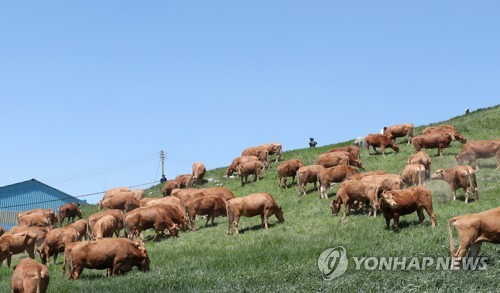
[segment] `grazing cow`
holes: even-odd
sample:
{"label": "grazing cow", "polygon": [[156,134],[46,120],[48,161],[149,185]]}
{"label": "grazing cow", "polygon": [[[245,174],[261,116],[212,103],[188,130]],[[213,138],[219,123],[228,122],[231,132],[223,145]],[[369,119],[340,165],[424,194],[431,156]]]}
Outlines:
{"label": "grazing cow", "polygon": [[180,188],[185,188],[189,187],[189,185],[192,179],[192,175],[190,174],[182,174],[184,175],[179,175],[175,178],[179,183]]}
{"label": "grazing cow", "polygon": [[263,163],[263,169],[268,169],[270,168],[269,159],[269,153],[267,149],[262,147],[250,147],[243,150],[242,155],[243,156],[256,156],[259,160],[259,161]]}
{"label": "grazing cow", "polygon": [[456,200],[456,190],[462,188],[465,193],[465,203],[467,203],[469,198],[469,187],[470,185],[474,198],[474,200],[478,200],[477,183],[476,178],[476,174],[473,168],[469,166],[456,166],[449,169],[438,169],[435,173],[431,175],[431,179],[436,180],[443,180],[447,182],[450,187],[452,191],[453,197],[453,201]]}
{"label": "grazing cow", "polygon": [[125,225],[130,231],[128,238],[133,240],[134,236],[138,237],[142,231],[153,228],[155,232],[155,235],[152,241],[155,241],[160,233],[167,229],[171,236],[177,237],[178,235],[177,227],[179,226],[178,223],[182,225],[181,228],[186,229],[187,223],[185,217],[172,207],[166,204],[156,204],[156,205],[141,207],[125,214],[124,221]]}
{"label": "grazing cow", "polygon": [[370,153],[369,149],[371,145],[376,154],[379,151],[375,148],[380,147],[383,155],[385,158],[385,149],[388,147],[392,148],[397,154],[399,151],[399,146],[391,140],[388,136],[381,134],[370,134],[365,137],[366,145],[368,152],[369,155]]}
{"label": "grazing cow", "polygon": [[23,232],[21,233],[12,234],[8,233],[0,237],[0,267],[2,267],[3,261],[7,258],[7,264],[10,269],[12,255],[21,253],[25,251],[27,252],[30,258],[34,259],[34,254],[36,238],[36,234],[31,232]]}
{"label": "grazing cow", "polygon": [[478,168],[477,159],[485,159],[497,156],[497,171],[500,167],[500,139],[495,140],[474,140],[467,143],[462,147],[462,149],[456,158],[458,164],[462,164],[465,162],[471,163],[476,166],[476,171]]}
{"label": "grazing cow", "polygon": [[193,184],[200,185],[203,183],[203,179],[206,173],[206,168],[204,164],[199,162],[195,162],[192,167],[192,178],[189,184],[189,186],[192,186]]}
{"label": "grazing cow", "polygon": [[282,144],[278,142],[274,143],[266,144],[262,144],[258,147],[265,148],[268,152],[268,156],[276,154],[276,160],[275,162],[282,160]]}
{"label": "grazing cow", "polygon": [[82,220],[82,210],[78,208],[78,206],[74,203],[69,203],[63,205],[58,208],[58,221],[60,226],[62,226],[64,219],[66,218],[68,219],[67,224],[69,224],[71,217],[71,222],[74,222],[75,217],[77,217]]}
{"label": "grazing cow", "polygon": [[17,216],[18,223],[19,223],[19,219],[21,216],[35,213],[39,213],[45,216],[49,221],[52,226],[56,224],[56,216],[53,209],[49,209],[37,208],[35,209],[34,209],[18,213]]}
{"label": "grazing cow", "polygon": [[116,229],[115,233],[116,237],[119,237],[120,233],[121,230],[124,229],[124,233],[125,237],[127,237],[127,233],[125,229],[124,228],[124,224],[123,217],[124,219],[124,214],[121,210],[117,209],[110,209],[103,211],[99,212],[92,215],[88,218],[88,227],[91,231],[92,230],[96,222],[103,217],[107,215],[111,215],[115,217],[116,221]]}
{"label": "grazing cow", "polygon": [[300,160],[296,159],[292,159],[282,163],[277,167],[278,187],[279,191],[281,189],[282,181],[286,189],[288,189],[287,184],[287,177],[292,177],[292,184],[294,183],[296,174],[299,168],[303,167],[304,166],[302,162]]}
{"label": "grazing cow", "polygon": [[330,149],[327,153],[340,152],[347,152],[351,154],[356,158],[358,159],[360,158],[359,147],[357,146],[342,146],[344,147],[339,147]]}
{"label": "grazing cow", "polygon": [[88,231],[88,227],[87,220],[83,219],[81,219],[71,224],[67,225],[67,227],[71,227],[75,229],[79,234],[77,241],[81,241],[84,238],[86,241],[88,237],[87,233]]}
{"label": "grazing cow", "polygon": [[33,214],[22,215],[22,216],[18,218],[19,224],[20,225],[28,226],[28,227],[32,226],[45,227],[50,227],[51,225],[50,221],[49,221],[45,215],[38,213],[31,213]]}
{"label": "grazing cow", "polygon": [[252,217],[259,215],[261,216],[261,221],[263,228],[268,229],[268,217],[274,214],[280,223],[284,222],[283,212],[281,207],[279,207],[271,195],[267,193],[255,193],[242,197],[238,197],[227,201],[226,203],[228,226],[227,234],[230,234],[231,228],[234,222],[236,234],[239,234],[238,226],[239,220],[241,216]]}
{"label": "grazing cow", "polygon": [[162,189],[162,193],[164,197],[171,195],[172,191],[175,189],[181,188],[180,187],[180,182],[176,180],[170,180],[166,182],[164,187]]}
{"label": "grazing cow", "polygon": [[452,139],[461,143],[464,144],[467,142],[466,138],[457,131],[453,126],[449,125],[440,125],[442,126],[438,126],[428,127],[423,130],[423,134],[436,133],[444,133],[444,134],[448,133],[452,138]]}
{"label": "grazing cow", "polygon": [[[450,242],[450,251],[453,258],[459,262],[470,250],[468,257],[475,258],[479,254],[480,248],[483,242],[488,242],[496,244],[500,244],[500,206],[489,210],[474,214],[468,214],[455,217],[448,221],[448,231]],[[455,249],[451,227],[454,227],[457,232],[458,238],[458,250]]]}
{"label": "grazing cow", "polygon": [[420,151],[422,148],[429,149],[438,148],[438,156],[442,157],[442,153],[443,149],[449,147],[452,140],[452,136],[447,133],[431,133],[415,136],[413,140],[413,144],[415,148],[415,153]]}
{"label": "grazing cow", "polygon": [[362,162],[356,157],[350,153],[345,151],[338,151],[336,152],[330,152],[319,155],[316,162],[317,165],[320,165],[326,168],[332,167],[340,165],[349,165],[357,167],[360,169],[364,169]]}
{"label": "grazing cow", "polygon": [[241,181],[241,186],[245,186],[243,185],[249,180],[247,180],[249,175],[254,175],[254,181],[259,181],[261,169],[262,169],[262,163],[259,161],[249,161],[251,162],[246,162],[241,164],[236,167],[236,174],[240,175]]}
{"label": "grazing cow", "polygon": [[106,215],[98,220],[93,227],[92,231],[92,235],[91,239],[96,240],[104,238],[111,238],[116,230],[117,223],[115,217],[111,215]]}
{"label": "grazing cow", "polygon": [[12,281],[11,279],[13,293],[46,293],[50,280],[50,275],[48,269],[45,265],[40,264],[34,260],[29,258],[24,258],[14,267],[14,271],[12,275]]}
{"label": "grazing cow", "polygon": [[425,186],[425,166],[421,164],[409,164],[411,165],[406,165],[401,174],[401,176],[407,187],[416,186]]}
{"label": "grazing cow", "polygon": [[127,212],[137,208],[140,206],[140,201],[135,198],[132,193],[128,194],[124,194],[115,196],[102,200],[98,203],[98,207],[99,211],[108,209],[114,209],[125,210],[125,212]]}
{"label": "grazing cow", "polygon": [[317,177],[318,183],[320,187],[319,192],[320,194],[320,198],[328,198],[327,193],[327,189],[330,185],[330,183],[338,183],[349,179],[353,176],[360,173],[356,169],[351,166],[345,165],[338,166],[329,168],[325,168],[319,171]]}
{"label": "grazing cow", "polygon": [[314,184],[314,188],[317,189],[318,172],[324,169],[324,167],[320,165],[308,165],[310,166],[305,166],[298,169],[297,174],[297,183],[299,194],[307,195],[306,194],[306,189],[307,183],[312,183]]}
{"label": "grazing cow", "polygon": [[227,176],[231,176],[236,170],[236,168],[239,164],[250,161],[259,161],[259,158],[255,156],[241,156],[234,159],[228,168],[225,175]]}
{"label": "grazing cow", "polygon": [[419,218],[419,223],[423,223],[424,217],[423,210],[425,209],[427,213],[431,218],[432,224],[432,228],[436,226],[435,216],[432,205],[432,200],[431,191],[425,187],[418,186],[403,190],[387,190],[382,193],[380,204],[380,208],[386,220],[387,229],[389,229],[391,219],[394,219],[393,228],[395,232],[399,229],[399,216],[410,214],[416,211]]}
{"label": "grazing cow", "polygon": [[197,215],[207,215],[207,220],[204,227],[207,227],[210,219],[211,219],[211,225],[214,226],[214,218],[220,216],[226,216],[226,201],[218,196],[214,195],[205,195],[207,196],[200,197],[190,201],[186,205],[186,209],[188,213],[191,225],[192,231],[196,230],[195,221]]}
{"label": "grazing cow", "polygon": [[61,228],[56,228],[49,231],[45,240],[43,244],[37,251],[40,255],[41,260],[42,264],[46,264],[49,260],[52,255],[54,264],[56,264],[57,257],[59,252],[64,252],[65,246],[69,243],[77,241],[79,234],[73,227],[66,226]]}
{"label": "grazing cow", "polygon": [[408,124],[394,125],[388,127],[384,127],[384,131],[383,134],[388,136],[395,142],[396,142],[396,138],[401,137],[407,136],[407,140],[409,145],[413,137],[414,124],[410,123],[406,123]]}
{"label": "grazing cow", "polygon": [[335,198],[332,202],[330,206],[332,210],[332,214],[335,216],[337,215],[340,209],[341,204],[345,205],[342,217],[343,221],[347,216],[347,214],[350,210],[350,206],[354,204],[356,201],[363,204],[368,201],[370,202],[372,208],[370,213],[375,217],[378,206],[376,194],[377,190],[376,186],[370,185],[358,180],[349,180],[342,183],[337,193]]}
{"label": "grazing cow", "polygon": [[5,235],[10,234],[17,234],[26,232],[31,233],[36,236],[35,237],[35,244],[37,247],[42,245],[45,240],[47,235],[50,230],[50,229],[46,227],[44,228],[36,226],[26,227],[28,226],[12,226],[5,234]]}
{"label": "grazing cow", "polygon": [[423,165],[426,171],[426,178],[430,178],[430,174],[431,158],[422,150],[410,156],[407,162],[407,164],[419,164]]}
{"label": "grazing cow", "polygon": [[80,242],[65,251],[70,257],[70,267],[69,278],[78,280],[84,268],[93,269],[108,269],[112,276],[116,275],[121,272],[128,272],[135,266],[144,271],[149,271],[150,262],[148,254],[142,241],[133,241],[123,238],[105,238],[98,241],[90,241]]}

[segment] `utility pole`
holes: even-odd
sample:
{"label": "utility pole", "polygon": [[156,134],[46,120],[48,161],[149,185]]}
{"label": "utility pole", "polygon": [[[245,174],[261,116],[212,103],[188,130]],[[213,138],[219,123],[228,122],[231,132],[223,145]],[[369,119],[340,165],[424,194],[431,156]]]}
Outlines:
{"label": "utility pole", "polygon": [[162,168],[162,176],[164,176],[165,175],[164,170],[164,166],[165,154],[163,150],[160,151],[160,156]]}

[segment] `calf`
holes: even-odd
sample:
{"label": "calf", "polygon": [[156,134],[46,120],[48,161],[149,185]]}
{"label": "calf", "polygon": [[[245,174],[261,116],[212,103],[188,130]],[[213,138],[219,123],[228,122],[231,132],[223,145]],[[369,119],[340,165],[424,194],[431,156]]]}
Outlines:
{"label": "calf", "polygon": [[60,228],[56,228],[49,231],[45,240],[43,244],[37,251],[40,255],[41,260],[43,265],[47,263],[51,256],[53,256],[53,261],[55,265],[57,258],[59,252],[64,252],[65,246],[69,243],[77,241],[79,234],[74,228],[67,226]]}
{"label": "calf", "polygon": [[48,269],[45,265],[40,264],[34,260],[29,258],[23,258],[14,269],[12,276],[12,293],[27,293],[31,292],[35,293],[46,293],[50,280],[50,275]]}
{"label": "calf", "polygon": [[431,191],[424,187],[416,186],[418,187],[413,187],[403,190],[399,190],[383,191],[380,203],[380,208],[386,220],[387,229],[389,229],[391,219],[394,219],[393,227],[395,232],[397,232],[399,228],[399,217],[402,215],[410,214],[416,211],[419,218],[419,223],[423,223],[424,217],[423,210],[425,209],[427,213],[431,218],[432,224],[432,228],[436,226],[435,216],[432,205],[432,200]]}
{"label": "calf", "polygon": [[236,168],[239,164],[250,161],[259,161],[259,158],[255,156],[241,156],[234,159],[226,171],[225,175],[227,176],[231,176],[236,170]]}
{"label": "calf", "polygon": [[0,237],[0,266],[2,268],[3,260],[7,259],[7,264],[10,269],[12,255],[21,253],[25,251],[28,253],[29,257],[34,259],[34,254],[36,239],[36,234],[31,232],[24,232],[20,233],[12,234],[8,233]]}
{"label": "calf", "polygon": [[296,159],[292,159],[282,163],[277,167],[278,187],[279,191],[281,189],[282,181],[286,189],[288,189],[287,182],[287,177],[292,177],[292,184],[294,183],[296,174],[299,168],[303,167],[304,166],[302,162],[300,160]]}
{"label": "calf", "polygon": [[371,145],[376,154],[377,153],[378,153],[377,149],[375,148],[380,147],[383,155],[385,158],[385,150],[387,147],[392,148],[397,154],[399,151],[399,146],[391,140],[388,136],[381,134],[370,134],[365,137],[366,145],[366,147],[368,151],[368,154],[370,154],[369,149]]}
{"label": "calf", "polygon": [[342,183],[337,193],[335,198],[332,202],[330,206],[332,210],[332,215],[337,216],[340,209],[341,204],[345,205],[342,217],[342,221],[346,218],[351,206],[356,201],[360,203],[370,202],[372,208],[371,213],[375,218],[378,205],[376,196],[376,186],[370,185],[358,180],[350,180]]}
{"label": "calf", "polygon": [[425,186],[425,169],[424,165],[420,164],[409,164],[411,165],[406,165],[401,174],[401,176],[407,187],[416,186]]}
{"label": "calf", "polygon": [[124,228],[124,221],[123,223],[124,214],[121,210],[117,209],[110,209],[100,212],[96,213],[92,215],[88,218],[88,230],[92,230],[96,222],[101,218],[107,215],[111,215],[115,217],[116,221],[116,228],[115,233],[116,237],[120,237],[120,232],[123,228],[125,237],[127,237],[128,234]]}
{"label": "calf", "polygon": [[230,234],[231,228],[234,222],[236,234],[239,234],[238,226],[239,220],[241,216],[252,217],[259,215],[261,216],[261,221],[263,228],[268,229],[268,217],[274,214],[280,223],[284,222],[283,213],[282,209],[276,203],[272,196],[267,193],[255,193],[242,197],[238,197],[227,201],[226,204],[228,225],[228,229],[227,233]]}
{"label": "calf", "polygon": [[175,189],[180,188],[180,182],[176,180],[170,180],[166,182],[164,187],[162,189],[162,193],[164,197],[171,195],[171,192]]}
{"label": "calf", "polygon": [[237,166],[236,170],[241,179],[241,186],[243,187],[244,185],[247,181],[249,175],[254,175],[254,181],[259,181],[260,174],[262,166],[262,163],[259,161],[253,161],[249,162],[246,162],[241,164]]}
{"label": "calf", "polygon": [[189,182],[189,186],[192,186],[193,184],[200,185],[203,183],[203,179],[206,173],[206,168],[204,164],[200,162],[195,162],[192,167],[192,178],[190,184]]}
{"label": "calf", "polygon": [[50,221],[49,221],[45,215],[38,213],[31,213],[33,214],[29,214],[23,215],[18,218],[19,224],[20,225],[28,226],[28,227],[32,226],[45,227],[50,227],[51,225]]}
{"label": "calf", "polygon": [[413,137],[414,124],[410,123],[406,123],[408,124],[394,125],[388,127],[384,127],[384,129],[383,134],[388,136],[395,142],[396,142],[396,138],[401,137],[407,136],[407,144],[411,144],[410,143]]}
{"label": "calf", "polygon": [[324,167],[320,165],[308,165],[310,166],[305,166],[298,169],[296,176],[297,176],[297,183],[299,195],[300,194],[306,195],[306,189],[307,183],[313,183],[315,189],[317,188],[318,172],[324,169]]}
{"label": "calf", "polygon": [[60,226],[62,226],[62,224],[65,218],[67,218],[68,219],[67,224],[69,224],[71,217],[71,222],[74,222],[75,217],[77,217],[82,220],[82,210],[78,208],[78,206],[74,203],[69,203],[63,205],[58,208],[58,221]]}
{"label": "calf", "polygon": [[438,156],[442,157],[442,152],[444,148],[448,148],[452,140],[452,136],[447,133],[428,133],[430,134],[425,134],[414,137],[413,142],[415,149],[415,153],[420,151],[422,148],[429,149],[438,148]]}
{"label": "calf", "polygon": [[149,271],[150,260],[143,243],[139,241],[133,241],[123,238],[105,238],[98,241],[90,241],[81,242],[73,246],[68,252],[70,256],[70,270],[69,274],[70,278],[75,279],[79,278],[84,268],[95,269],[108,269],[112,276],[122,272],[130,271],[132,267],[136,266],[143,271]]}
{"label": "calf", "polygon": [[474,197],[474,200],[478,200],[477,183],[476,178],[476,174],[473,168],[469,166],[458,166],[448,169],[438,169],[435,173],[431,175],[431,179],[436,180],[443,180],[447,182],[450,187],[452,191],[453,196],[453,200],[456,200],[456,189],[462,188],[465,192],[465,203],[467,203],[469,198],[469,191],[468,187],[470,186]]}
{"label": "calf", "polygon": [[477,140],[471,141],[465,144],[462,148],[460,152],[456,157],[457,163],[462,164],[465,162],[469,162],[476,166],[476,171],[478,168],[477,159],[485,159],[497,156],[497,171],[500,167],[500,139],[495,140]]}
{"label": "calf", "polygon": [[422,150],[410,156],[407,162],[407,164],[422,164],[424,167],[426,171],[426,178],[430,178],[430,172],[431,158]]}
{"label": "calf", "polygon": [[186,205],[186,209],[188,213],[191,225],[192,231],[196,230],[195,221],[197,215],[207,215],[207,220],[204,227],[207,227],[210,219],[211,219],[211,225],[214,226],[214,218],[220,216],[226,216],[226,201],[219,197],[215,195],[205,195],[207,196],[200,197],[190,201]]}
{"label": "calf", "polygon": [[457,131],[453,126],[449,125],[443,125],[439,126],[436,126],[428,127],[423,130],[423,134],[436,133],[448,134],[453,138],[451,139],[461,143],[464,144],[467,142],[466,138]]}
{"label": "calf", "polygon": [[353,176],[360,173],[356,169],[351,166],[345,165],[338,166],[329,168],[324,168],[323,170],[319,171],[317,177],[320,188],[319,190],[320,198],[328,198],[327,193],[327,189],[330,185],[330,183],[338,183],[349,179]]}
{"label": "calf", "polygon": [[[470,251],[468,256],[474,258],[478,255],[481,246],[483,242],[488,242],[496,244],[500,244],[500,206],[489,210],[474,214],[470,214],[454,217],[448,221],[448,231],[450,243],[450,251],[453,258],[459,261]],[[452,227],[457,231],[458,239],[458,250],[455,249],[452,232]]]}

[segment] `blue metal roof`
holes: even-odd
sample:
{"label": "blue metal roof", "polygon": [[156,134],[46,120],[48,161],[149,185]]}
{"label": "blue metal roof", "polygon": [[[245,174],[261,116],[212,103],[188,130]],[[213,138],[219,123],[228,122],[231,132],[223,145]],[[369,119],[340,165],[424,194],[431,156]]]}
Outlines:
{"label": "blue metal roof", "polygon": [[12,222],[16,217],[12,216],[19,212],[36,208],[50,208],[57,212],[57,210],[61,205],[72,202],[80,204],[86,204],[85,202],[52,187],[33,179],[27,181],[5,186],[0,188],[0,225],[7,229],[16,224]]}

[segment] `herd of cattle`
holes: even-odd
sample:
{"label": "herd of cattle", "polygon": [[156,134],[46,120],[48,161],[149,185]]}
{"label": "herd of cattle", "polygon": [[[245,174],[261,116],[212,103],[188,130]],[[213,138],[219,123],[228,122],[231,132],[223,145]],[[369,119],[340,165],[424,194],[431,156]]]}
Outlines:
{"label": "herd of cattle", "polygon": [[[283,211],[269,193],[256,193],[241,197],[235,197],[232,191],[225,187],[193,188],[194,185],[202,185],[206,170],[204,164],[196,162],[192,174],[179,175],[173,180],[167,181],[162,189],[163,198],[146,198],[143,190],[131,190],[126,187],[109,189],[98,204],[99,211],[86,219],[82,219],[82,212],[76,204],[71,203],[60,206],[56,215],[52,209],[36,209],[17,214],[18,225],[5,232],[0,226],[0,266],[6,258],[10,268],[12,255],[27,252],[30,258],[23,259],[15,268],[12,277],[13,292],[45,292],[49,281],[49,274],[46,265],[52,255],[55,264],[59,253],[65,253],[62,268],[63,275],[70,279],[78,279],[84,268],[95,269],[106,269],[109,276],[130,270],[134,266],[144,271],[149,270],[149,256],[140,235],[144,230],[154,229],[154,241],[164,233],[177,238],[179,231],[196,230],[195,222],[198,216],[207,216],[205,225],[214,224],[214,217],[227,216],[229,235],[233,226],[237,235],[240,217],[260,216],[263,228],[268,228],[268,218],[274,214],[280,222],[284,222]],[[433,228],[436,224],[431,191],[425,187],[425,179],[445,180],[449,185],[455,201],[457,189],[465,190],[467,204],[470,192],[478,200],[476,177],[478,159],[496,157],[500,167],[500,139],[468,141],[450,125],[425,128],[423,135],[414,136],[413,124],[387,126],[382,134],[369,134],[362,140],[356,140],[355,145],[336,148],[318,156],[314,165],[305,165],[298,159],[288,159],[277,166],[278,189],[289,188],[288,178],[292,177],[291,184],[296,181],[298,194],[307,195],[307,183],[313,183],[321,198],[328,198],[327,189],[334,183],[341,183],[335,197],[330,205],[333,215],[337,215],[343,205],[342,220],[351,212],[369,207],[369,214],[375,217],[379,209],[383,213],[388,230],[392,218],[394,231],[398,230],[399,217],[416,211],[420,224],[424,219],[423,209],[430,216]],[[470,256],[476,256],[483,241],[500,243],[500,207],[481,213],[456,217],[449,221],[450,250],[453,257],[460,259],[470,250]],[[270,156],[275,154],[275,163],[283,160],[281,143],[271,143],[245,149],[240,157],[235,158],[226,171],[226,176],[239,175],[242,186],[248,183],[248,176],[253,175],[254,181],[258,181],[262,171],[270,168]],[[384,157],[386,147],[400,152],[396,139],[404,136],[415,146],[415,153],[408,158],[407,164],[400,174],[390,174],[383,170],[364,172],[359,146],[363,145],[377,153],[379,147]],[[439,157],[454,139],[465,145],[456,157],[459,166],[448,169],[439,169],[431,174],[431,158],[422,149],[437,149]],[[457,231],[459,239],[459,249],[454,248],[451,226]],[[40,256],[41,264],[35,261],[35,249]],[[472,166],[461,164],[468,161]]]}

